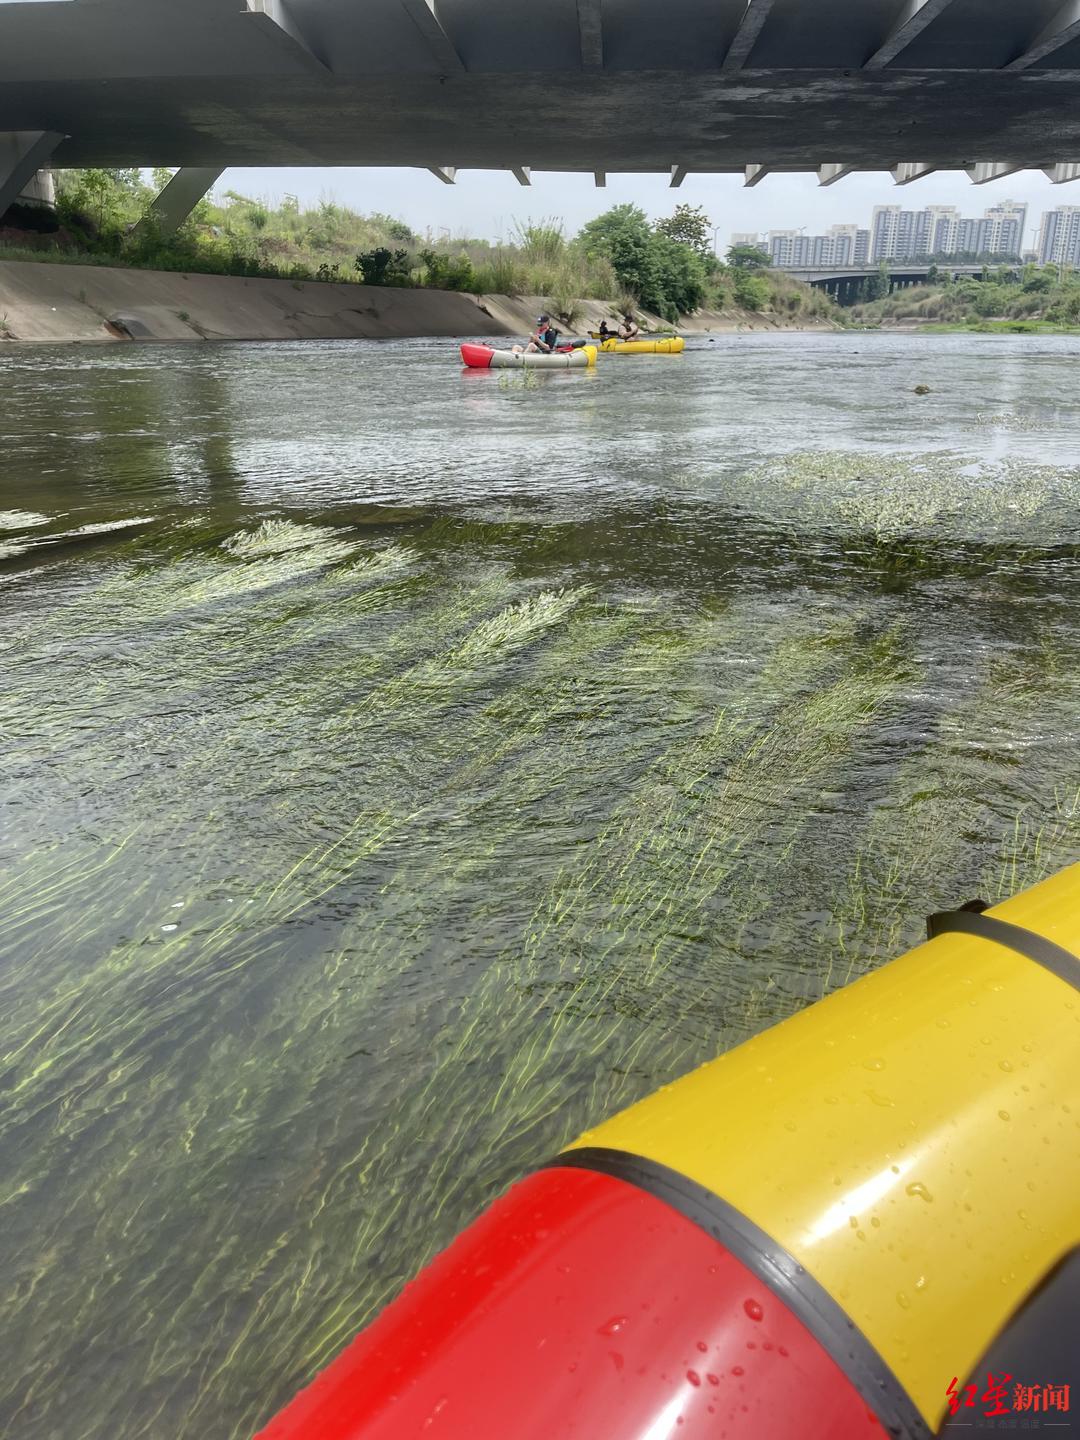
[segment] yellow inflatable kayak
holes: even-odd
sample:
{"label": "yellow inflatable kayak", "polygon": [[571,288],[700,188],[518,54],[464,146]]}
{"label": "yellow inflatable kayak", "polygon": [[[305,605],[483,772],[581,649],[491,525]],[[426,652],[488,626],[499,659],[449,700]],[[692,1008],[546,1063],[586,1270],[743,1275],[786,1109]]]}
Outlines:
{"label": "yellow inflatable kayak", "polygon": [[656,339],[642,339],[631,341],[622,341],[615,339],[604,340],[599,344],[598,349],[604,352],[639,354],[679,354],[685,349],[685,342],[682,336]]}
{"label": "yellow inflatable kayak", "polygon": [[[499,1198],[261,1434],[261,1440],[402,1440],[431,1433],[443,1440],[550,1440],[551,1435],[639,1440],[961,1440],[950,1419],[984,1436],[983,1418],[1036,1409],[1068,1429],[1080,1268],[1080,864],[988,909],[979,902],[929,918],[928,941],[592,1129]],[[297,1354],[319,1353],[309,1337]]]}

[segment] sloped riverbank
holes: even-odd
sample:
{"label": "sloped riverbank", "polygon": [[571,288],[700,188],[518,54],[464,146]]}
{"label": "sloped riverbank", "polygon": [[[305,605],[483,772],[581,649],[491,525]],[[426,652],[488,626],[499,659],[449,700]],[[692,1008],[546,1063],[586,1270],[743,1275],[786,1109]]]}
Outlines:
{"label": "sloped riverbank", "polygon": [[[529,330],[540,306],[551,304],[542,297],[479,296],[447,291],[308,282],[23,261],[0,261],[0,341],[63,342],[336,339],[383,339],[421,336],[488,337],[519,335]],[[798,326],[783,317],[734,309],[698,312],[680,321],[681,331],[695,333],[835,327],[825,324]],[[563,330],[586,329],[613,315],[614,307],[604,300],[575,301],[574,325],[562,324]],[[666,328],[662,318],[641,312],[650,327]]]}

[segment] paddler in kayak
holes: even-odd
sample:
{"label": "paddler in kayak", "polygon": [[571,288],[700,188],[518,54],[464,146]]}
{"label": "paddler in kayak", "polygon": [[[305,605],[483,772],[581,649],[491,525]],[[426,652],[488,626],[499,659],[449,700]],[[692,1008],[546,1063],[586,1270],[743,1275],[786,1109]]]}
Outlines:
{"label": "paddler in kayak", "polygon": [[531,335],[529,341],[524,347],[517,345],[513,347],[514,353],[552,353],[557,347],[559,332],[551,323],[550,316],[542,313],[538,318],[535,331]]}
{"label": "paddler in kayak", "polygon": [[639,338],[640,330],[631,312],[626,312],[619,326],[618,337],[621,341],[631,341]]}

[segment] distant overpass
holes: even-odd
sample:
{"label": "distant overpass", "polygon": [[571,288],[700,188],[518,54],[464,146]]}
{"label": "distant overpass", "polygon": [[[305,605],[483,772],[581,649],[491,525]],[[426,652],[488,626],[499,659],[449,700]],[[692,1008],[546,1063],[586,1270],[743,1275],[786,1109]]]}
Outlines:
{"label": "distant overpass", "polygon": [[[785,273],[826,291],[842,301],[850,299],[855,288],[867,278],[879,273],[880,265],[832,267],[775,267]],[[987,263],[957,264],[946,262],[899,263],[886,261],[885,266],[893,289],[927,282],[931,268],[935,268],[939,274],[965,277],[981,278],[985,270],[994,270],[1001,268],[1015,272],[1022,268],[1016,264],[988,262]]]}
{"label": "distant overpass", "polygon": [[650,171],[668,174],[674,187],[690,172],[740,173],[751,186],[776,171],[815,171],[829,185],[855,170],[890,169],[900,185],[940,169],[966,169],[978,184],[1032,166],[1063,182],[1080,178],[1080,6],[1076,0],[266,0],[0,0],[0,211],[40,166],[180,166],[183,172],[165,209],[170,222],[227,166],[416,166],[451,184],[458,168],[506,169],[527,185],[532,169],[582,172]]}

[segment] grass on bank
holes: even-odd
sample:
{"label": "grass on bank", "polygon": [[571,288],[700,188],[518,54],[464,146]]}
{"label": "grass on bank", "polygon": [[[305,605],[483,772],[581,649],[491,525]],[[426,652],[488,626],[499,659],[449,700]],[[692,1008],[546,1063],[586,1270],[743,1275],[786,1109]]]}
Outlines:
{"label": "grass on bank", "polygon": [[0,226],[0,259],[272,278],[303,282],[360,283],[394,287],[424,287],[476,294],[543,295],[566,323],[573,323],[576,301],[586,298],[612,302],[613,312],[641,308],[671,320],[701,308],[762,311],[787,320],[837,318],[838,309],[826,295],[766,267],[768,262],[722,264],[712,251],[713,227],[702,209],[679,204],[672,216],[652,222],[634,205],[620,205],[592,220],[571,237],[556,218],[515,222],[510,238],[496,243],[477,237],[421,234],[397,218],[377,212],[365,216],[328,198],[305,208],[290,194],[277,205],[233,191],[203,199],[177,234],[164,238],[146,218],[152,200],[169,179],[169,171],[155,171],[152,185],[139,170],[56,171],[57,212],[26,205],[11,206]]}
{"label": "grass on bank", "polygon": [[983,279],[967,277],[954,280],[947,271],[923,285],[898,290],[880,299],[856,305],[844,312],[849,323],[865,325],[915,324],[941,330],[1005,334],[1075,333],[1080,327],[1080,276],[1068,266],[1028,264],[1018,271],[1002,267],[986,270]]}

